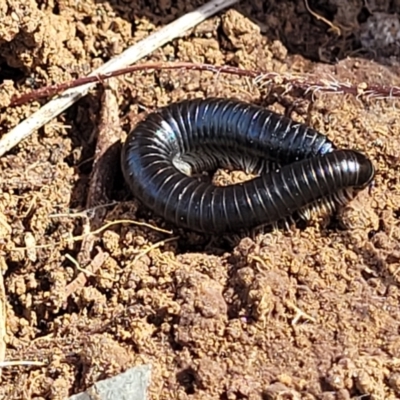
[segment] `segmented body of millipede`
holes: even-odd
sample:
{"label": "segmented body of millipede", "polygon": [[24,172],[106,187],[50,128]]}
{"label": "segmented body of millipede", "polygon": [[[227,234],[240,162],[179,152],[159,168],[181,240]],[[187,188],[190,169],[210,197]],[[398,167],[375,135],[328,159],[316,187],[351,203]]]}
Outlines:
{"label": "segmented body of millipede", "polygon": [[[242,231],[275,223],[297,214],[304,217],[316,206],[323,205],[333,208],[348,201],[360,190],[366,187],[374,178],[374,167],[369,159],[357,151],[337,149],[326,136],[304,125],[260,107],[237,100],[213,98],[188,100],[170,105],[150,114],[131,131],[122,149],[122,168],[125,179],[134,195],[157,214],[178,226],[201,232],[220,234]],[[197,179],[194,174],[219,167],[241,168],[248,172],[257,172],[259,176],[243,183],[221,187]]]}

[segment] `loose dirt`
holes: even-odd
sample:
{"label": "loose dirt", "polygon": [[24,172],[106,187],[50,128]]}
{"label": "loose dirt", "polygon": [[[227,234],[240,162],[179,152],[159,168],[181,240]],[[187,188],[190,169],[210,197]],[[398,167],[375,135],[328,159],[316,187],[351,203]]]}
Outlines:
{"label": "loose dirt", "polygon": [[[90,255],[104,253],[104,264],[89,275],[82,272],[89,265],[80,263],[81,239],[91,213],[85,209],[103,102],[101,86],[0,159],[0,267],[4,275],[6,322],[7,330],[5,360],[42,361],[44,366],[19,366],[2,368],[0,399],[64,399],[98,381],[145,362],[153,366],[150,399],[274,399],[400,399],[400,184],[399,179],[400,145],[399,102],[392,99],[360,100],[347,95],[314,93],[313,98],[276,84],[266,93],[244,78],[189,71],[138,73],[118,78],[117,98],[123,141],[140,114],[185,98],[218,96],[236,97],[259,104],[315,127],[342,147],[360,149],[372,159],[378,171],[373,188],[360,194],[332,223],[313,222],[307,227],[256,235],[231,245],[172,227],[137,203],[124,185],[116,162],[116,177],[95,246]],[[399,40],[399,1],[247,1],[207,21],[179,39],[156,51],[147,61],[193,61],[293,74],[312,73],[358,84],[400,85],[397,55]],[[162,26],[205,2],[198,0],[130,1],[6,0],[0,6],[0,134],[5,133],[45,102],[5,108],[12,94],[80,77]],[[78,275],[84,278],[81,285],[70,287]],[[107,226],[109,221],[132,220]],[[153,227],[174,231],[170,235]]]}

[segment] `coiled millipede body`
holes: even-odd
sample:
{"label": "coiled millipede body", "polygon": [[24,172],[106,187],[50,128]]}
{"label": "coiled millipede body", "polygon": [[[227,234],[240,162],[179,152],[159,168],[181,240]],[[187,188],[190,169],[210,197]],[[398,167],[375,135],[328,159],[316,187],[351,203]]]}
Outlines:
{"label": "coiled millipede body", "polygon": [[[170,105],[150,114],[131,131],[123,147],[121,160],[124,177],[134,195],[145,205],[166,220],[178,226],[201,232],[219,234],[247,231],[260,226],[270,225],[289,218],[295,214],[305,218],[314,207],[325,206],[332,209],[349,201],[357,192],[370,184],[375,174],[373,163],[359,151],[337,149],[327,137],[308,127],[258,106],[231,99],[212,98],[188,100]],[[242,183],[225,186],[218,186],[200,180],[194,175],[202,171],[215,169],[219,167],[239,168],[249,172],[257,172],[258,176]]]}

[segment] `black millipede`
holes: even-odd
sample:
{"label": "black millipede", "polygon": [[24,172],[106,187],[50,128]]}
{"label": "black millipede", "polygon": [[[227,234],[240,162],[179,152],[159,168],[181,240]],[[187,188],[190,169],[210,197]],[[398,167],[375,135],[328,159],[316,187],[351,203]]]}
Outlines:
{"label": "black millipede", "polygon": [[[130,132],[122,150],[121,160],[124,177],[134,196],[155,213],[178,226],[199,232],[216,234],[235,233],[283,221],[296,213],[304,219],[312,209],[326,206],[330,209],[346,203],[360,190],[368,186],[374,177],[374,167],[370,160],[358,151],[340,150],[324,135],[300,123],[256,105],[233,99],[212,98],[187,100],[164,107],[150,114]],[[205,170],[214,170],[219,167],[239,168],[249,172],[256,172],[258,176],[242,183],[225,186],[217,186],[200,180],[194,175]]]}

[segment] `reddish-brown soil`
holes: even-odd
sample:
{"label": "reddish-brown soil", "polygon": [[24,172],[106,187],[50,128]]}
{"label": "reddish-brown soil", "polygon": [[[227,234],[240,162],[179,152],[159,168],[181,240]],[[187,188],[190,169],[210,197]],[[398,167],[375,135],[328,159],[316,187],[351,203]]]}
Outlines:
{"label": "reddish-brown soil", "polygon": [[[282,114],[292,108],[291,117],[329,135],[340,147],[361,149],[373,160],[377,173],[373,190],[363,192],[330,225],[315,221],[306,228],[260,234],[230,246],[178,229],[171,236],[142,224],[116,223],[99,232],[91,258],[102,252],[107,260],[80,286],[68,286],[88,265],[78,263],[85,217],[86,202],[103,100],[101,86],[0,159],[0,266],[4,280],[6,317],[6,361],[42,361],[45,365],[4,367],[0,381],[0,399],[64,399],[97,381],[146,362],[152,365],[151,399],[277,399],[400,399],[400,133],[399,102],[392,99],[360,100],[344,94],[316,94],[313,99],[275,84],[267,95],[244,78],[196,72],[171,71],[159,73],[139,73],[118,78],[118,108],[124,138],[137,119],[137,114],[184,98],[219,95],[257,102]],[[392,22],[384,37],[380,28],[386,19],[380,13],[399,12],[399,1],[272,1],[250,0],[209,20],[151,55],[148,61],[188,61],[230,65],[282,73],[328,75],[339,81],[399,85],[397,24]],[[84,75],[137,41],[204,2],[200,0],[127,1],[109,0],[3,0],[0,11],[0,134],[5,133],[46,102],[5,108],[12,93],[38,88]],[[112,206],[107,207],[100,227],[111,221],[127,219],[170,230],[174,228],[137,203],[128,192],[115,164],[116,178],[111,193]],[[332,26],[311,14],[307,5]]]}

